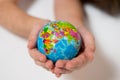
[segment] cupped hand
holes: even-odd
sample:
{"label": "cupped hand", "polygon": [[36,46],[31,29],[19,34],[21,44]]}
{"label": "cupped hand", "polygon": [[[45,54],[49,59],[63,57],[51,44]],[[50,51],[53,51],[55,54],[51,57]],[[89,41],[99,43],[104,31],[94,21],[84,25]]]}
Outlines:
{"label": "cupped hand", "polygon": [[48,22],[50,21],[48,20],[43,20],[41,23],[36,25],[37,26],[33,28],[29,36],[28,43],[28,48],[30,56],[32,57],[35,62],[35,64],[38,64],[36,65],[41,66],[48,70],[52,70],[54,66],[52,61],[47,59],[45,55],[41,54],[36,47],[36,43],[39,31],[40,31],[41,27],[47,23]]}
{"label": "cupped hand", "polygon": [[82,42],[83,43],[81,48],[77,56],[78,57],[76,57],[71,60],[58,60],[55,65],[54,72],[58,78],[59,76],[60,78],[61,74],[64,74],[69,73],[73,71],[74,71],[74,70],[82,67],[89,62],[91,62],[92,61],[94,57],[95,47],[95,43],[93,35],[84,27],[86,26],[83,26],[78,23],[79,24],[74,24],[76,27],[79,33],[81,34]]}

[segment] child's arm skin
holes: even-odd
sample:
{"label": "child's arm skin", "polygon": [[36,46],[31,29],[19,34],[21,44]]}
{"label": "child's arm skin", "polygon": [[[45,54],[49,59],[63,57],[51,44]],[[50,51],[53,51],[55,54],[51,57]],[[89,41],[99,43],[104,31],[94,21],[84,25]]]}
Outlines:
{"label": "child's arm skin", "polygon": [[33,27],[39,24],[40,26],[47,22],[48,21],[40,19],[30,16],[21,9],[19,8],[18,3],[17,5],[18,0],[0,0],[0,25],[4,26],[6,28],[14,33],[15,33],[23,37],[27,38],[32,30]]}

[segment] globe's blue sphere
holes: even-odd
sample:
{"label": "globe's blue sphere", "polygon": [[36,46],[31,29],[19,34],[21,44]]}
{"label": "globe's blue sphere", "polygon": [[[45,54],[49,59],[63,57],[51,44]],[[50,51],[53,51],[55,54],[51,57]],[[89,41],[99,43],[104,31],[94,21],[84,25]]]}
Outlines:
{"label": "globe's blue sphere", "polygon": [[44,27],[43,25],[43,27],[40,31],[38,36],[37,43],[37,47],[40,52],[45,55],[46,55],[46,57],[54,62],[56,62],[58,60],[70,60],[75,57],[78,53],[79,50],[81,46],[81,39],[80,35],[76,29],[73,25],[67,22],[61,21],[54,21],[52,22],[47,23]]}

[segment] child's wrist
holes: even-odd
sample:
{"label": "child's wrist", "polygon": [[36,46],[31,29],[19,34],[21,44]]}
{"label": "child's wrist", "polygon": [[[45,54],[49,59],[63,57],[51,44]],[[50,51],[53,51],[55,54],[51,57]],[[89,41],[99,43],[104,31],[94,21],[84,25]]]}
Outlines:
{"label": "child's wrist", "polygon": [[[28,26],[28,34],[30,34],[31,32],[34,28],[34,27],[39,26],[41,29],[47,22],[48,24],[49,20],[47,20],[36,18],[32,18],[28,20],[30,21],[27,22]],[[28,35],[28,36],[29,36],[30,35]]]}

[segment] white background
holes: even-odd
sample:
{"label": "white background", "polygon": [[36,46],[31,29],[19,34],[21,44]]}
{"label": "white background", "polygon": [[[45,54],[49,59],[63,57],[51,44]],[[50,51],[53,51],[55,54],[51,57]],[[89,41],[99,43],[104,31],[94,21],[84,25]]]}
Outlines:
{"label": "white background", "polygon": [[[86,11],[88,16],[89,25],[88,27],[90,31],[94,34],[96,41],[96,45],[95,60],[90,64],[80,70],[78,70],[70,74],[64,75],[60,78],[56,78],[53,74],[47,71],[40,67],[36,66],[30,57],[29,57],[27,49],[27,41],[21,38],[14,35],[1,27],[0,28],[0,80],[120,80],[120,17],[113,17],[93,7],[93,6],[88,5],[84,7]],[[37,1],[32,1],[34,2],[27,5],[30,5],[26,7],[24,6],[28,13],[31,15],[38,17],[54,20],[53,7],[53,0],[35,0]],[[25,3],[21,5],[26,5]],[[30,2],[29,0],[27,1]]]}

